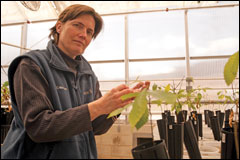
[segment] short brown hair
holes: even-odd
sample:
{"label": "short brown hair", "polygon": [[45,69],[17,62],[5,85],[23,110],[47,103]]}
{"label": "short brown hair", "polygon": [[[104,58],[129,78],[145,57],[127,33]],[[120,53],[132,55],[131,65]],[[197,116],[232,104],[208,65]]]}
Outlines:
{"label": "short brown hair", "polygon": [[[67,22],[67,21],[75,19],[81,15],[87,14],[92,15],[95,21],[95,27],[93,37],[93,39],[95,39],[101,30],[103,26],[103,21],[100,15],[92,8],[88,6],[79,4],[75,4],[66,8],[59,16],[58,21],[62,22],[63,23]],[[57,44],[59,39],[59,34],[56,30],[56,23],[50,30],[49,38],[53,37],[55,43]]]}

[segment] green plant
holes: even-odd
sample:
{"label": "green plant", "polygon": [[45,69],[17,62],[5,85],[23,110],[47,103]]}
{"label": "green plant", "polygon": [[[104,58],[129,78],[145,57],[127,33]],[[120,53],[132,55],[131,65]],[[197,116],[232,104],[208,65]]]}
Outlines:
{"label": "green plant", "polygon": [[[175,88],[175,86],[174,82],[172,86],[171,87],[169,83],[169,92],[176,94],[177,96],[176,102],[172,105],[171,111],[173,111],[175,110],[177,114],[181,111],[183,106],[186,105],[187,105],[189,110],[195,110],[200,108],[202,104],[201,103],[202,97],[203,99],[203,94],[207,92],[205,91],[209,88],[200,88],[200,86],[199,86],[195,89],[189,87],[188,89],[181,89],[181,85],[183,78]],[[192,81],[193,83],[193,78]]]}
{"label": "green plant", "polygon": [[8,105],[9,110],[11,110],[10,101],[10,96],[9,85],[8,81],[5,81],[1,86],[1,104],[4,105]]}
{"label": "green plant", "polygon": [[[238,72],[239,64],[239,51],[237,51],[231,56],[230,57],[224,67],[224,79],[226,83],[228,86],[231,85],[236,78]],[[237,117],[239,117],[239,112],[238,114],[239,106],[239,92],[234,92],[233,86],[232,85],[233,93],[233,98],[224,96],[226,99],[231,101],[235,102],[236,107]],[[240,122],[235,122],[234,125],[234,130],[235,142],[237,155],[237,159],[239,159],[239,144],[237,132],[238,124]],[[238,93],[238,98],[236,97],[236,93]],[[231,113],[233,117],[233,112],[231,112]]]}
{"label": "green plant", "polygon": [[228,86],[232,84],[232,83],[236,77],[238,72],[239,64],[239,51],[235,52],[232,56],[231,55],[224,67],[224,79],[226,83]]}
{"label": "green plant", "polygon": [[239,108],[239,91],[235,91],[232,87],[232,93],[227,93],[229,92],[225,89],[226,90],[222,90],[218,92],[217,91],[217,95],[219,100],[223,100],[223,103],[224,105],[230,102],[230,103],[235,104],[236,107]]}
{"label": "green plant", "polygon": [[[171,93],[170,94],[167,90],[163,91],[160,89],[158,87],[155,83],[152,88],[152,90],[144,89],[140,92],[133,93],[127,94],[121,97],[123,101],[124,100],[130,98],[135,98],[133,102],[134,103],[129,104],[122,108],[120,108],[112,112],[108,117],[109,118],[111,117],[119,114],[124,110],[131,106],[132,106],[132,108],[129,114],[129,122],[131,126],[137,128],[135,129],[139,129],[146,123],[147,123],[150,112],[149,111],[152,103],[153,104],[160,104],[163,102],[168,103],[166,104],[171,104],[175,103],[176,99],[177,98],[175,94]],[[149,108],[148,106],[149,104]]]}

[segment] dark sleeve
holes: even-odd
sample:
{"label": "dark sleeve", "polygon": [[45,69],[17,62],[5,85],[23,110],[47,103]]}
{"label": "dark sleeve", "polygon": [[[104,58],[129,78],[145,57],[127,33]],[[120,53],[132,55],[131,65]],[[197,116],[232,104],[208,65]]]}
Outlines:
{"label": "dark sleeve", "polygon": [[48,82],[45,78],[40,69],[31,59],[25,57],[20,63],[15,73],[14,78],[14,90],[16,98],[17,105],[22,119],[27,133],[32,140],[36,142],[48,142],[61,140],[72,137],[74,135],[79,134],[86,131],[92,130],[92,123],[90,119],[90,115],[87,104],[69,109],[64,111],[54,110],[50,99],[51,95],[50,94]]}
{"label": "dark sleeve", "polygon": [[[95,135],[100,135],[106,133],[108,131],[115,121],[120,115],[119,114],[116,118],[116,116],[112,118],[107,119],[107,116],[109,115],[102,115],[100,116],[94,120],[93,120],[92,124],[93,130]],[[101,97],[102,96],[99,85],[99,81],[97,84],[97,91],[95,96],[95,100]]]}

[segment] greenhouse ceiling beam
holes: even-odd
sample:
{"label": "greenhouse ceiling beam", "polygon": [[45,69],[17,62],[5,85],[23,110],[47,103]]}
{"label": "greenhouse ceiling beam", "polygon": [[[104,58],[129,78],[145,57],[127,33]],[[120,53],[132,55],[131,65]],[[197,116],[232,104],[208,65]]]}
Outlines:
{"label": "greenhouse ceiling beam", "polygon": [[[132,62],[141,62],[158,61],[164,61],[181,60],[185,60],[185,57],[171,57],[167,58],[156,58],[140,59],[130,59],[127,61]],[[195,60],[208,59],[226,59],[230,57],[232,55],[222,55],[220,56],[200,56],[190,57],[191,60]],[[94,64],[109,63],[123,63],[126,61],[122,59],[123,60],[107,60],[93,61],[89,61],[90,64]],[[1,42],[1,44],[9,46],[18,48],[28,50],[32,50],[28,48],[23,48],[19,46],[11,44],[5,42]],[[8,67],[8,65],[4,65],[4,67]],[[194,80],[196,80],[195,77]]]}
{"label": "greenhouse ceiling beam", "polygon": [[[239,4],[229,4],[225,5],[220,5],[204,6],[192,7],[176,8],[157,9],[155,10],[151,9],[151,10],[132,11],[126,12],[113,13],[103,14],[99,14],[102,16],[109,16],[118,15],[135,14],[141,13],[158,12],[174,11],[185,10],[190,10],[199,9],[216,8],[233,7],[239,6]],[[54,19],[40,20],[31,21],[31,23],[40,23],[44,22],[57,21],[57,20],[55,17]],[[20,25],[24,23],[25,22],[20,22],[16,23],[11,23],[5,24],[1,24],[1,26]]]}
{"label": "greenhouse ceiling beam", "polygon": [[19,46],[5,42],[1,42],[1,44],[13,47],[27,50],[31,50],[31,49]]}
{"label": "greenhouse ceiling beam", "polygon": [[[166,61],[181,60],[185,60],[185,57],[167,57],[165,58],[151,58],[135,59],[128,59],[129,62],[140,62],[157,61]],[[194,60],[209,59],[225,59],[230,57],[232,55],[222,55],[218,56],[198,56],[190,57],[189,56],[190,60]],[[122,63],[126,61],[124,59],[120,59],[118,60],[104,60],[94,61],[90,61],[88,62],[92,64],[105,63]]]}
{"label": "greenhouse ceiling beam", "polygon": [[[215,78],[194,78],[194,81],[210,80],[215,80],[213,81],[220,80],[224,80],[223,76],[221,79],[221,77],[217,77]],[[176,81],[180,80],[179,81],[183,79],[181,78],[170,78],[172,79],[168,78],[169,79],[165,78],[167,79],[148,79],[148,81],[171,81],[176,80]],[[99,82],[104,82],[102,83],[109,82],[123,82],[126,80],[99,80]],[[133,82],[137,80],[129,80],[129,82]],[[239,80],[238,76],[237,78],[236,76],[236,80]]]}

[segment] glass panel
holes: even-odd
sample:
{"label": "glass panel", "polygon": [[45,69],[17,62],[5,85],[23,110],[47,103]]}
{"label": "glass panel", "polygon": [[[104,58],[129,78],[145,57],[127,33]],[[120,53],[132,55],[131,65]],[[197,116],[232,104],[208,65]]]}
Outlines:
{"label": "glass panel", "polygon": [[56,22],[54,20],[53,22],[49,22],[39,23],[30,24],[28,25],[27,48],[34,49],[46,49],[47,44],[49,40],[48,37],[48,36],[50,33],[50,28],[54,26]]}
{"label": "glass panel", "polygon": [[[21,32],[22,26],[20,25],[16,25],[12,26],[1,26],[1,42],[4,42],[19,46],[20,46],[21,42]],[[3,46],[2,44],[1,46]]]}
{"label": "glass panel", "polygon": [[87,60],[109,60],[124,59],[124,55],[125,45],[124,40],[125,42],[124,36],[125,38],[124,27],[124,16],[103,16],[104,24],[103,30],[100,32],[96,39],[91,42],[88,47],[89,48],[86,48],[84,56],[85,56]]}
{"label": "glass panel", "polygon": [[153,80],[171,78],[181,78],[185,76],[185,63],[187,63],[183,60],[180,60],[176,61],[163,61],[143,62],[130,62],[129,67],[129,74],[130,80],[136,80],[136,79],[139,75],[139,80]]}
{"label": "glass panel", "polygon": [[137,59],[142,58],[149,58],[172,57],[181,57],[185,56],[185,45],[184,12],[182,11],[176,11],[172,12],[167,12],[149,13],[145,13],[129,15],[129,58],[133,58]]}
{"label": "glass panel", "polygon": [[[1,65],[9,65],[15,57],[16,57],[20,55],[20,49],[18,48],[13,47],[5,45],[2,44],[1,47]],[[14,39],[13,37],[12,39]]]}
{"label": "glass panel", "polygon": [[190,67],[191,75],[196,78],[200,78],[198,77],[204,78],[208,77],[209,78],[223,78],[224,67],[227,62],[228,59],[205,59],[201,60],[190,60]]}
{"label": "glass panel", "polygon": [[[208,88],[217,89],[221,89],[230,88],[231,90],[231,85],[230,87],[226,85],[226,83],[224,79],[223,78],[221,79],[209,79],[197,80],[195,79],[193,83],[193,88],[197,88],[199,86],[202,88]],[[235,79],[233,82],[233,87],[235,88],[239,88],[239,79]]]}
{"label": "glass panel", "polygon": [[104,64],[91,64],[93,70],[98,78],[99,81],[104,80],[124,80],[125,75],[124,71],[125,73],[124,67],[125,69],[124,63],[106,63]]}
{"label": "glass panel", "polygon": [[7,77],[8,72],[8,68],[1,68],[1,84],[2,84],[6,81],[8,81],[8,75]]}
{"label": "glass panel", "polygon": [[124,81],[120,82],[104,82],[100,81],[100,90],[107,92],[108,91],[122,84],[126,84],[125,83]]}
{"label": "glass panel", "polygon": [[232,7],[230,8],[220,8],[208,9],[194,10],[190,10],[188,14],[189,36],[189,52],[190,56],[200,56],[223,55],[231,55],[236,52],[239,48],[239,7]]}

